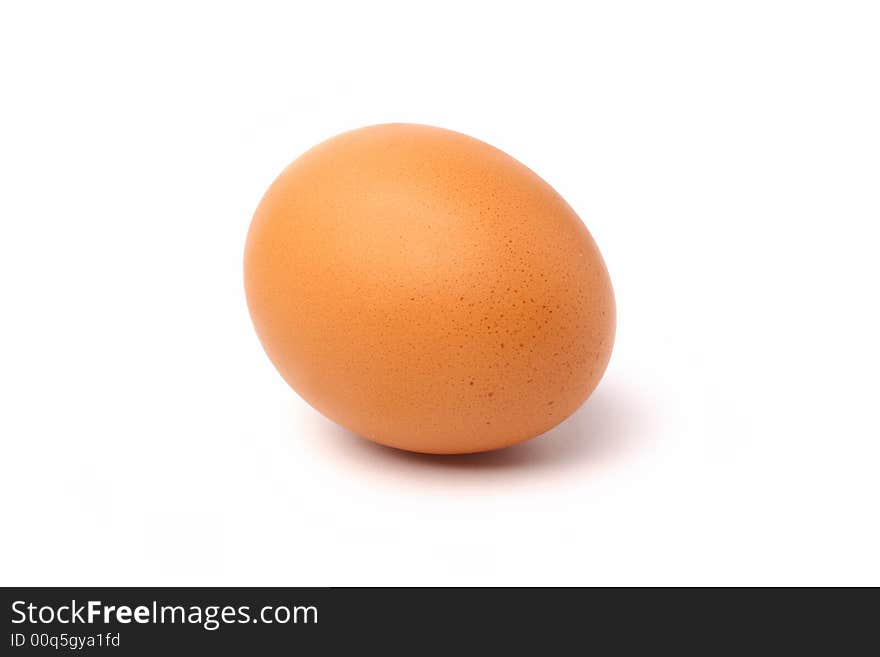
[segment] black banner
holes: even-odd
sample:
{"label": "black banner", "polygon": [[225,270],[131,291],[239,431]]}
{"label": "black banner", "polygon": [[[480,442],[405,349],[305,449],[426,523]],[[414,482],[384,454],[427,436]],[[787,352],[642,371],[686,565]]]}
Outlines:
{"label": "black banner", "polygon": [[849,591],[738,590],[734,591],[635,589],[346,589],[295,588],[2,588],[5,624],[2,654],[99,654],[108,655],[209,654],[273,654],[302,651],[306,654],[335,654],[355,648],[388,649],[393,647],[413,655],[442,647],[467,654],[479,646],[496,649],[504,645],[536,650],[538,654],[602,646],[635,651],[648,644],[749,649],[790,649],[793,644],[807,642],[814,648],[824,645],[835,652],[873,627],[877,600],[862,606]]}

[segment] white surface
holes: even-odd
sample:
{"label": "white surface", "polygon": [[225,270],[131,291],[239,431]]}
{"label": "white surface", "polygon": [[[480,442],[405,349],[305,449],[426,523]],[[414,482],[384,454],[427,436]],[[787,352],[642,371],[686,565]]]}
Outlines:
{"label": "white surface", "polygon": [[[880,190],[880,8],[871,2],[544,3],[287,3],[189,4],[4,3],[0,16],[0,266],[4,319],[0,326],[1,584],[341,585],[369,584],[880,584],[878,373]],[[607,376],[586,406],[553,434],[509,451],[469,458],[424,458],[377,447],[347,434],[311,410],[288,389],[264,356],[248,320],[241,282],[241,254],[250,216],[265,188],[284,165],[313,144],[344,130],[388,120],[428,123],[466,132],[508,151],[553,184],[585,220],[607,259],[619,305],[618,340]]]}

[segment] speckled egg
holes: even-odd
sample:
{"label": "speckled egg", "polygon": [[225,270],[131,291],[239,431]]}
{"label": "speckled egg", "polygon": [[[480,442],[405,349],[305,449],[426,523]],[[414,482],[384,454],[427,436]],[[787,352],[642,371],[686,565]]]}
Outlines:
{"label": "speckled egg", "polygon": [[247,239],[244,263],[245,285],[250,314],[266,353],[289,385],[317,410],[354,433],[387,446],[424,453],[470,453],[501,448],[542,434],[572,414],[594,390],[609,362],[615,331],[615,304],[608,273],[593,238],[574,211],[554,189],[523,164],[484,142],[452,131],[420,125],[387,124],[350,131],[317,145],[289,165],[269,188],[256,210]]}

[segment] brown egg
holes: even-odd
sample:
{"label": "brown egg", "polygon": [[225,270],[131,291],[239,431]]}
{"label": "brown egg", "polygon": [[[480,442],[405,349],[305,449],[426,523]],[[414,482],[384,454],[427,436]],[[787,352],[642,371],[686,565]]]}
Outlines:
{"label": "brown egg", "polygon": [[319,144],[288,166],[269,188],[256,211],[248,234],[244,266],[249,311],[267,355],[292,388],[321,413],[357,434],[384,445],[425,453],[469,453],[505,447],[544,433],[574,412],[596,387],[609,361],[615,330],[615,305],[608,273],[593,238],[573,210],[543,179],[507,154],[471,137],[434,127],[390,123],[351,131]]}

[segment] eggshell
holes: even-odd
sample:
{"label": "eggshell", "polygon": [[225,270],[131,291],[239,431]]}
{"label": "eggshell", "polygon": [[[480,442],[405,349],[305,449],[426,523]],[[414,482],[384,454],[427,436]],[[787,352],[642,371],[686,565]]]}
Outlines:
{"label": "eggshell", "polygon": [[544,433],[574,412],[596,387],[609,361],[615,330],[615,303],[607,270],[589,231],[560,195],[526,166],[488,144],[455,132],[421,125],[387,124],[350,131],[317,145],[288,166],[269,188],[254,214],[245,249],[245,285],[250,313],[266,353],[289,385],[318,411],[357,434],[384,445],[424,453],[469,453],[505,447]]}

